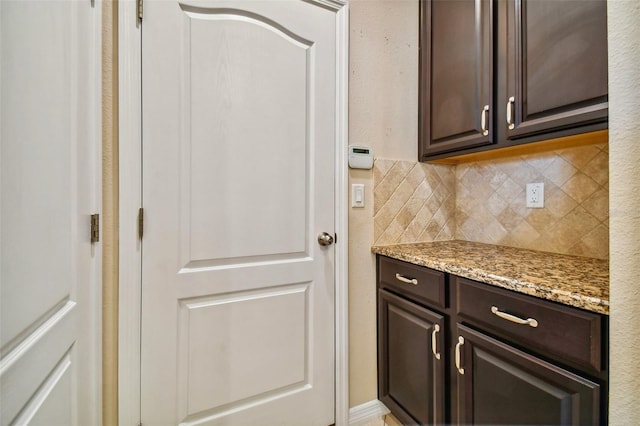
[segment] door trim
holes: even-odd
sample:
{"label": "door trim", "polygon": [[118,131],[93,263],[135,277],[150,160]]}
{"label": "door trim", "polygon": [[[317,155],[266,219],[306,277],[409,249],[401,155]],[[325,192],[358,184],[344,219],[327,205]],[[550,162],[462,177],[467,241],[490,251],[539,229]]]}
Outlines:
{"label": "door trim", "polygon": [[[138,425],[140,421],[140,398],[141,250],[137,227],[137,214],[142,202],[141,103],[141,33],[137,18],[136,1],[121,2],[118,10],[119,140],[119,179],[121,183],[119,197],[119,269],[118,380],[118,425]],[[315,3],[319,6],[335,11],[336,35],[336,89],[335,228],[337,235],[335,265],[335,425],[340,426],[349,425],[348,286],[348,175],[347,163],[348,133],[348,4],[342,0],[299,0]]]}
{"label": "door trim", "polygon": [[137,15],[137,1],[119,2],[118,11],[118,130],[119,146],[118,159],[119,183],[127,182],[127,185],[120,185],[119,195],[119,235],[118,309],[118,398],[118,424],[134,426],[140,424],[140,382],[141,260],[141,249],[137,228],[137,213],[142,201],[141,112],[141,33]]}

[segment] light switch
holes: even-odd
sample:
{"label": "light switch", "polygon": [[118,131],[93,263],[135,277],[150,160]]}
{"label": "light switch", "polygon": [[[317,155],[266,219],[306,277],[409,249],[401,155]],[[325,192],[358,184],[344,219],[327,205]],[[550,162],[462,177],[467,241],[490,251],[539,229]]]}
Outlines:
{"label": "light switch", "polygon": [[355,208],[364,208],[364,196],[365,198],[364,189],[364,184],[352,184],[352,197],[351,206]]}

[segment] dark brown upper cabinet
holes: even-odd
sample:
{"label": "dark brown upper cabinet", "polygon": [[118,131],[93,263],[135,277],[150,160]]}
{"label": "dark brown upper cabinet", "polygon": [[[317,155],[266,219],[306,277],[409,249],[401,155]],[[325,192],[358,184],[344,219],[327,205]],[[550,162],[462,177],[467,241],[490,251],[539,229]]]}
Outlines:
{"label": "dark brown upper cabinet", "polygon": [[606,0],[574,0],[568,1],[546,0],[508,0],[507,88],[508,96],[504,122],[507,123],[507,138],[515,139],[561,129],[594,123],[606,123],[608,114],[608,97]]}
{"label": "dark brown upper cabinet", "polygon": [[493,0],[475,0],[451,1],[435,0],[421,2],[420,115],[421,156],[425,156],[490,144],[494,141],[493,128],[490,124],[493,119],[493,43],[494,32],[493,21]]}
{"label": "dark brown upper cabinet", "polygon": [[419,154],[422,161],[469,153],[578,134],[607,128],[608,107],[607,96],[607,37],[605,0],[422,0],[420,17],[420,89]]}

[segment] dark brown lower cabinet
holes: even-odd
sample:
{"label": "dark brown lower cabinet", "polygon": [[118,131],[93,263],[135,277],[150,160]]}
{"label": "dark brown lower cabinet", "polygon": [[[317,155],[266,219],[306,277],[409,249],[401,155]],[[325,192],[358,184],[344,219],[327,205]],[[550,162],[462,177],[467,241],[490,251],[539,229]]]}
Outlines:
{"label": "dark brown lower cabinet", "polygon": [[445,392],[444,379],[445,369],[444,336],[445,322],[443,316],[384,290],[379,290],[378,297],[379,363],[379,398],[403,424],[442,424],[444,420],[444,398]]}
{"label": "dark brown lower cabinet", "polygon": [[598,425],[607,423],[608,349],[608,320],[606,316],[526,295],[396,260],[378,256],[378,397],[404,425]]}
{"label": "dark brown lower cabinet", "polygon": [[600,408],[600,385],[580,376],[561,368],[462,325],[458,324],[456,336],[454,354],[458,385],[458,424],[469,425],[477,424],[488,425],[596,425],[601,423]]}

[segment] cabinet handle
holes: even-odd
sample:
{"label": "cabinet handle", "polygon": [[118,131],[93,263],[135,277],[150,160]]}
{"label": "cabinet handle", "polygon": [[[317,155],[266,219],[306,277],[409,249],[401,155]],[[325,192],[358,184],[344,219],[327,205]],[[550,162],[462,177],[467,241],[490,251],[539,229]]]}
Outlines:
{"label": "cabinet handle", "polygon": [[442,359],[440,354],[437,350],[437,334],[440,330],[440,326],[438,324],[434,324],[434,329],[432,333],[432,351],[436,359],[438,360]]}
{"label": "cabinet handle", "polygon": [[506,110],[506,120],[508,125],[508,129],[514,129],[515,126],[513,120],[514,111],[515,103],[515,99],[513,96],[508,99]]}
{"label": "cabinet handle", "polygon": [[532,318],[524,319],[518,317],[499,310],[496,306],[491,306],[491,312],[497,316],[503,319],[522,325],[528,325],[534,328],[538,326],[538,321]]}
{"label": "cabinet handle", "polygon": [[482,110],[481,115],[481,126],[482,134],[483,136],[487,136],[489,132],[488,131],[487,124],[489,109],[489,105],[485,105]]}
{"label": "cabinet handle", "polygon": [[404,283],[415,285],[418,285],[418,280],[413,278],[407,278],[403,276],[398,273],[395,274],[396,279]]}
{"label": "cabinet handle", "polygon": [[461,353],[460,355],[461,350],[461,346],[464,345],[465,341],[463,337],[459,335],[458,342],[455,347],[455,362],[458,372],[462,375],[466,374],[464,368],[461,368]]}

